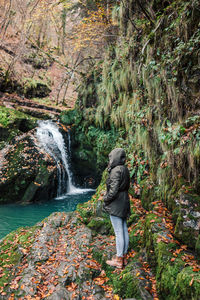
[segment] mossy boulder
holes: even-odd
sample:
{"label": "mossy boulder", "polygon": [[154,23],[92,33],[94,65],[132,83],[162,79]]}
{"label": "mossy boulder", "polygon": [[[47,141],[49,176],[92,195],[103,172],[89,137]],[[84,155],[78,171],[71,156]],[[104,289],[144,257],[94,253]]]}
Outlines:
{"label": "mossy boulder", "polygon": [[108,218],[96,217],[94,218],[92,218],[90,222],[89,222],[87,226],[91,229],[97,233],[104,234],[108,234],[111,230],[111,223],[109,219]]}
{"label": "mossy boulder", "polygon": [[194,249],[198,239],[199,234],[200,212],[199,213],[200,205],[200,196],[190,192],[186,189],[182,189],[179,193],[175,200],[177,208],[178,208],[178,216],[176,221],[175,232],[175,236],[185,244]]}
{"label": "mossy boulder", "polygon": [[17,110],[1,106],[0,107],[0,150],[2,149],[8,144],[12,141],[12,139],[18,135],[22,134],[29,131],[37,126],[37,119],[24,113]]}
{"label": "mossy boulder", "polygon": [[45,81],[38,79],[28,78],[24,80],[24,86],[23,84],[24,89],[23,94],[28,98],[32,98],[37,97],[41,98],[45,97],[49,95],[51,91],[51,88],[50,88],[48,83]]}
{"label": "mossy boulder", "polygon": [[130,249],[134,249],[135,251],[139,251],[140,248],[142,244],[143,229],[143,225],[141,221],[139,220],[139,216],[134,214],[135,215],[133,215],[136,221],[130,226],[131,229],[129,235],[129,242],[130,246],[129,247]]}
{"label": "mossy boulder", "polygon": [[122,272],[121,274],[115,277],[113,275],[113,279],[114,291],[122,297],[126,299],[131,298],[141,300],[139,299],[151,300],[153,299],[152,295],[147,291],[151,289],[151,283],[146,280],[145,278],[147,275],[143,269],[142,271],[142,265],[138,262],[136,262],[134,258]]}
{"label": "mossy boulder", "polygon": [[160,299],[192,299],[196,300],[199,299],[200,293],[200,276],[196,269],[197,263],[194,256],[187,252],[187,246],[180,247],[178,242],[174,240],[172,235],[168,228],[170,225],[163,224],[161,219],[153,214],[149,214],[145,221],[144,239],[143,241],[146,248],[148,259],[155,271],[157,283],[157,290],[160,296]]}
{"label": "mossy boulder", "polygon": [[3,164],[0,170],[1,177],[0,180],[0,186],[1,192],[0,199],[0,203],[4,203],[20,201],[28,202],[51,198],[55,196],[57,177],[57,169],[56,164],[53,159],[46,154],[42,152],[35,142],[34,133],[34,129],[28,133],[14,138],[7,148],[2,150],[3,160]]}
{"label": "mossy boulder", "polygon": [[111,259],[116,250],[115,247],[115,239],[114,235],[106,236],[102,239],[102,237],[100,234],[96,235],[93,243],[92,252],[95,259],[101,264],[107,275],[109,279],[109,283],[112,285],[114,292],[124,299],[153,299],[152,295],[148,292],[151,290],[151,283],[145,278],[151,274],[147,274],[144,268],[140,262],[138,262],[139,255],[135,253],[135,255],[129,259],[128,264],[121,272],[117,272],[113,267],[109,266],[106,262],[107,259]]}
{"label": "mossy boulder", "polygon": [[1,192],[0,199],[0,203],[5,203],[19,201],[30,202],[34,200],[49,199],[55,195],[57,174],[57,170],[55,162],[43,152],[41,150],[38,146],[35,137],[35,127],[36,129],[38,119],[29,115],[14,109],[0,106],[0,144],[1,152],[0,175],[1,173],[0,184]]}
{"label": "mossy boulder", "polygon": [[23,250],[26,248],[30,247],[32,243],[34,238],[34,234],[39,227],[38,225],[24,229],[25,228],[19,228],[18,230],[14,231],[9,234],[2,240],[0,240],[0,257],[1,255],[0,264],[1,275],[0,280],[0,293],[2,292],[3,288],[4,287],[10,282],[14,276],[14,272],[11,272],[11,269],[19,264],[24,255]]}
{"label": "mossy boulder", "polygon": [[[3,128],[5,131],[10,129],[15,130],[13,129],[18,130],[22,132],[26,132],[34,128],[37,124],[37,119],[29,115],[19,111],[15,109],[9,108],[2,106],[0,106],[0,127],[3,133]],[[3,137],[5,140],[7,136],[5,133]],[[0,135],[0,138],[2,138],[2,135]]]}

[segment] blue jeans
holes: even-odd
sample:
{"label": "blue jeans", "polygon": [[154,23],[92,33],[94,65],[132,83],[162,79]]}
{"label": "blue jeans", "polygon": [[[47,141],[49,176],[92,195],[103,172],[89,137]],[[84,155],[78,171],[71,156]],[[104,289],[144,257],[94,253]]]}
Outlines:
{"label": "blue jeans", "polygon": [[116,216],[110,215],[110,219],[115,233],[116,240],[116,244],[117,256],[120,257],[121,257],[126,254],[128,250],[129,240],[128,230],[126,220]]}

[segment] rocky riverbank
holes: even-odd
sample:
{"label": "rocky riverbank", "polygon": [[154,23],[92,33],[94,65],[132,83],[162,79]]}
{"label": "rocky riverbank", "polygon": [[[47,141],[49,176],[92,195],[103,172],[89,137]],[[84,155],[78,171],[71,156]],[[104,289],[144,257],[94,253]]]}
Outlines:
{"label": "rocky riverbank", "polygon": [[[1,291],[2,299],[42,299],[46,298],[54,300],[55,299],[120,299],[114,293],[110,280],[107,276],[103,266],[105,266],[105,259],[111,257],[115,251],[114,236],[108,236],[97,234],[80,221],[80,215],[77,213],[55,213],[48,218],[31,229],[25,229],[21,230],[15,235],[8,236],[2,243],[3,247],[7,244],[11,246],[7,252],[8,257],[12,257],[12,255],[18,255],[18,261],[9,265],[9,261],[1,270],[1,281],[4,279],[8,280],[5,276],[6,271],[9,270],[9,280],[9,284],[5,284]],[[151,295],[141,285],[142,294],[146,295],[144,299],[153,299]],[[108,268],[110,273],[114,276],[119,276],[120,271],[113,271],[112,268]],[[28,236],[32,229],[33,236]],[[138,269],[133,269],[133,276],[135,272]],[[5,251],[0,253],[6,256]],[[132,252],[133,257],[135,252]]]}
{"label": "rocky riverbank", "polygon": [[103,288],[98,283],[101,277],[104,278],[106,274],[102,273],[101,266],[92,257],[90,244],[92,240],[92,231],[88,228],[79,222],[77,216],[72,214],[59,213],[52,215],[42,223],[38,224],[34,236],[34,242],[27,248],[18,247],[18,250],[21,255],[21,261],[14,271],[15,275],[7,290],[7,294],[3,297],[7,300],[7,295],[11,295],[11,299],[19,298],[24,299],[40,299],[45,298],[52,299],[79,299],[79,296],[84,297],[95,295],[95,299],[102,299],[105,292]]}

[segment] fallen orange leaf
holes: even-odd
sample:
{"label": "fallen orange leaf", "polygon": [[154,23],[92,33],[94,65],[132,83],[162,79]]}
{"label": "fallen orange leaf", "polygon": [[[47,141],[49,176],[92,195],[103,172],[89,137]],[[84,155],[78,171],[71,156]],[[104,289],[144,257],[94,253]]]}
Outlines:
{"label": "fallen orange leaf", "polygon": [[193,272],[199,272],[200,270],[200,268],[196,267],[194,267],[193,270]]}
{"label": "fallen orange leaf", "polygon": [[174,262],[175,260],[175,258],[171,258],[171,261]]}
{"label": "fallen orange leaf", "polygon": [[192,286],[194,279],[194,277],[192,277],[191,282],[190,280],[189,286]]}

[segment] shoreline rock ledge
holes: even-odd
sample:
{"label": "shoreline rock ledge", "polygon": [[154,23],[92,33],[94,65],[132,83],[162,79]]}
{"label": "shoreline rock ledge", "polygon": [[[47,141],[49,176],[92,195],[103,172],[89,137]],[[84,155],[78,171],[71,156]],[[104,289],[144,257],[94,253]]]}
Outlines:
{"label": "shoreline rock ledge", "polygon": [[[83,299],[105,300],[108,299],[120,299],[118,295],[114,295],[112,287],[108,283],[109,280],[103,267],[106,259],[111,257],[115,251],[114,239],[110,239],[107,235],[102,236],[96,233],[81,222],[79,214],[76,210],[75,212],[66,213],[62,212],[54,213],[33,227],[20,229],[13,234],[9,241],[9,235],[0,242],[3,244],[12,244],[11,248],[15,246],[15,254],[18,258],[18,262],[14,264],[6,265],[9,270],[9,277],[3,290],[0,290],[0,299],[4,300],[21,299],[33,300],[46,299],[52,300]],[[149,294],[141,299],[153,299]],[[121,271],[116,270],[116,275],[119,275]],[[101,261],[98,263],[98,255]],[[114,274],[113,269],[109,270]]]}

